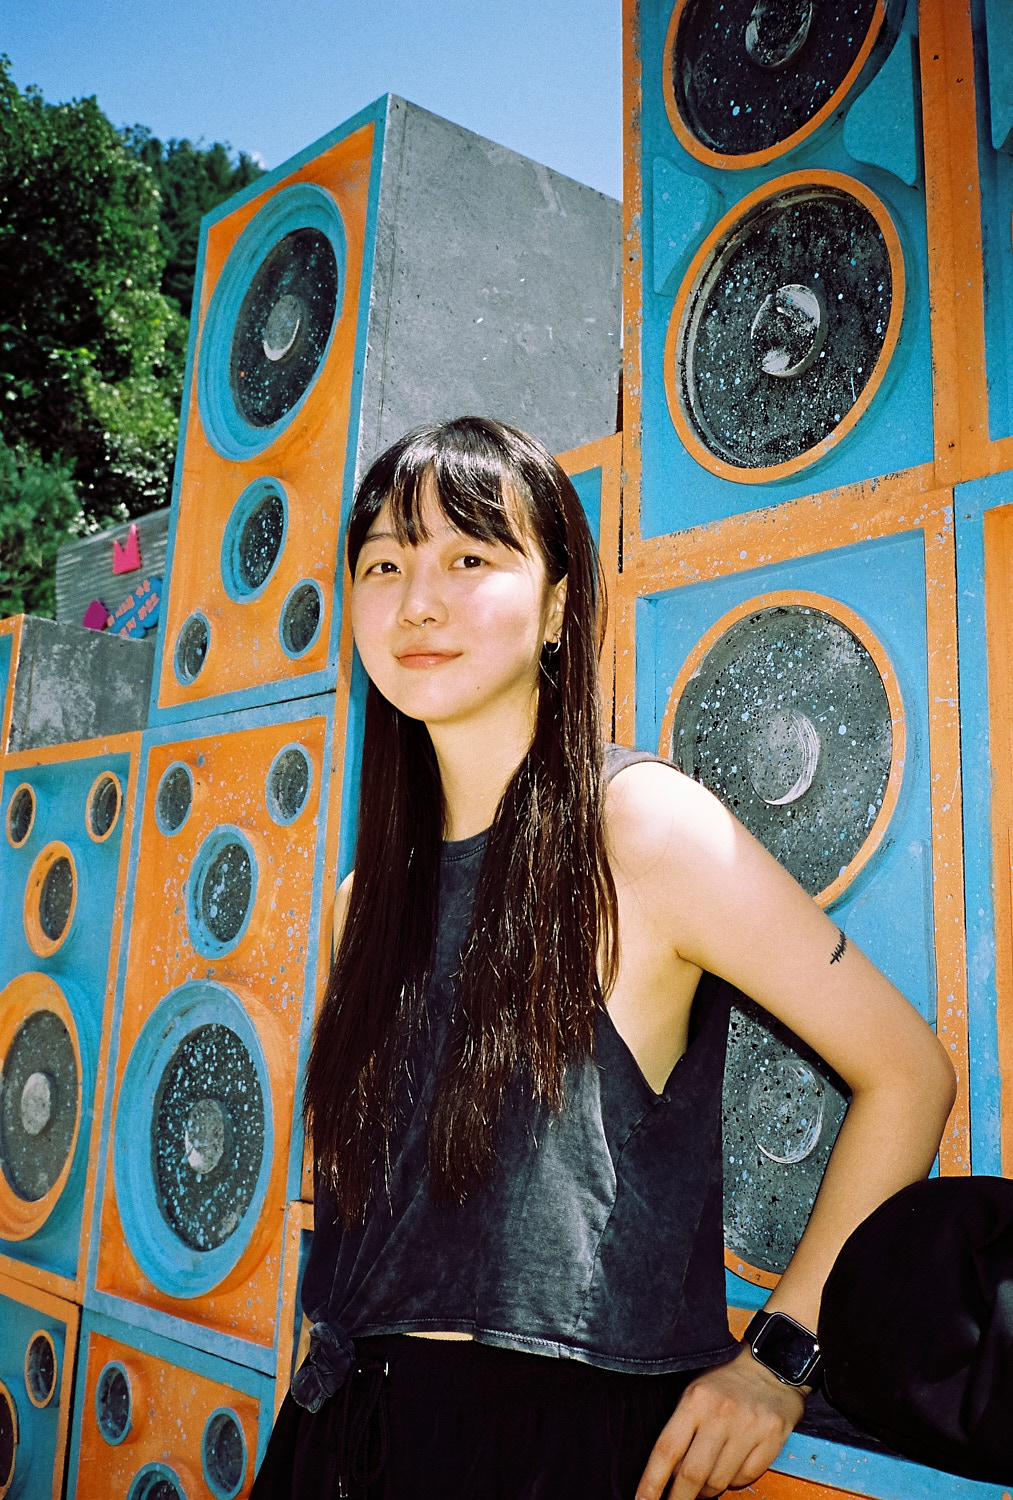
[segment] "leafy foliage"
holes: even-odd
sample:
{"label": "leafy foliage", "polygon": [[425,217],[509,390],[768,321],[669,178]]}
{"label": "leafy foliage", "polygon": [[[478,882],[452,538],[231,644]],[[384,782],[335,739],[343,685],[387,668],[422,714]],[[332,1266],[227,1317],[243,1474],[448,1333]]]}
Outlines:
{"label": "leafy foliage", "polygon": [[226,146],[219,142],[204,150],[185,139],[162,143],[141,125],[125,133],[128,146],[151,171],[160,193],[160,231],[165,260],[161,289],[189,319],[195,276],[200,221],[203,215],[262,175],[263,169],[242,151],[234,163]]}
{"label": "leafy foliage", "polygon": [[20,91],[10,76],[10,62],[0,54],[0,615],[24,609],[52,611],[55,550],[70,535],[102,529],[166,504],[170,498],[200,216],[261,172],[244,154],[234,164],[225,145],[201,150],[187,141],[159,143],[142,126],[119,132],[91,97],[59,105],[47,103],[35,87]]}
{"label": "leafy foliage", "polygon": [[55,565],[57,549],[81,525],[78,502],[68,467],[42,464],[20,449],[10,449],[0,438],[0,607],[4,614],[29,613],[52,617],[55,605]]}

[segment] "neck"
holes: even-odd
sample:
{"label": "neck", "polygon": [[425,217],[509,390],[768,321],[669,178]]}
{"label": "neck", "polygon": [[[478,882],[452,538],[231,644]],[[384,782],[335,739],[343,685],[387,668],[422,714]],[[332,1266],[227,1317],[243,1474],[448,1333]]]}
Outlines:
{"label": "neck", "polygon": [[451,840],[465,839],[486,829],[491,825],[505,788],[530,747],[534,732],[537,697],[522,714],[496,715],[493,723],[484,715],[482,722],[427,724],[437,756],[446,808],[445,836]]}

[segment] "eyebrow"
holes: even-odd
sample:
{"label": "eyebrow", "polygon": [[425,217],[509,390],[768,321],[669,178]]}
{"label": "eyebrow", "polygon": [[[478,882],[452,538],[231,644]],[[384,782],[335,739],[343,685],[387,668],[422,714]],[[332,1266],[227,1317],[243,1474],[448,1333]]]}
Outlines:
{"label": "eyebrow", "polygon": [[[389,531],[375,532],[371,531],[366,535],[361,545],[364,546],[371,542],[392,540],[401,545],[395,533]],[[438,532],[430,534],[437,538],[458,535],[466,535],[457,528],[449,524]]]}

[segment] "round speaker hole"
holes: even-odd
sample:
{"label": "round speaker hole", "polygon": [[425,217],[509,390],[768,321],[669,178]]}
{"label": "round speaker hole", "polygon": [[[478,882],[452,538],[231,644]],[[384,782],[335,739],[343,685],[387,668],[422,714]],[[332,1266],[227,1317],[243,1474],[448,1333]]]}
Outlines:
{"label": "round speaker hole", "polygon": [[26,842],[34,821],[36,806],[35,794],[29,785],[23,784],[17,788],[12,796],[8,807],[7,826],[9,841],[16,847],[20,847]]}
{"label": "round speaker hole", "polygon": [[304,581],[296,586],[289,595],[283,607],[281,621],[281,635],[283,646],[290,656],[301,656],[316,639],[322,617],[323,603],[319,587],[311,581]]}
{"label": "round speaker hole", "polygon": [[156,795],[155,809],[156,821],[161,831],[168,835],[178,832],[185,822],[191,808],[193,792],[192,779],[189,769],[180,763],[168,769],[162,776]]}
{"label": "round speaker hole", "polygon": [[275,822],[284,825],[293,822],[306,804],[312,779],[312,769],[309,756],[301,746],[290,746],[279,753],[272,764],[267,777],[267,807]]}
{"label": "round speaker hole", "polygon": [[120,1364],[113,1362],[106,1365],[100,1373],[96,1390],[96,1418],[100,1433],[108,1445],[115,1446],[123,1442],[130,1430],[132,1411],[132,1394],[128,1375]]}
{"label": "round speaker hole", "polygon": [[28,1345],[25,1362],[25,1381],[29,1398],[36,1407],[42,1408],[48,1406],[56,1391],[58,1366],[55,1345],[51,1335],[43,1329],[33,1335]]}
{"label": "round speaker hole", "polygon": [[213,1413],[204,1431],[202,1447],[202,1459],[205,1479],[218,1500],[233,1500],[241,1488],[246,1468],[246,1447],[241,1426],[234,1412],[228,1409]]}
{"label": "round speaker hole", "polygon": [[96,782],[90,793],[87,812],[88,831],[95,840],[104,840],[112,831],[117,821],[122,803],[122,795],[118,778],[113,773],[104,773]]}
{"label": "round speaker hole", "polygon": [[189,684],[196,680],[205,663],[210,643],[210,629],[207,621],[201,614],[193,614],[183,625],[177,638],[175,660],[177,676],[182,683]]}

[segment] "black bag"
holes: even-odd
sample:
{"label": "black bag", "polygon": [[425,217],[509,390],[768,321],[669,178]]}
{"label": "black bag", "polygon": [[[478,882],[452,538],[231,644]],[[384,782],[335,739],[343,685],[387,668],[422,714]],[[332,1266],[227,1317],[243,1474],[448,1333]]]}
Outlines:
{"label": "black bag", "polygon": [[826,1397],[849,1420],[909,1459],[970,1478],[1004,1484],[1013,1482],[1013,1181],[1000,1178],[935,1178],[911,1185],[887,1201],[852,1234],[841,1251],[824,1289],[818,1327]]}

